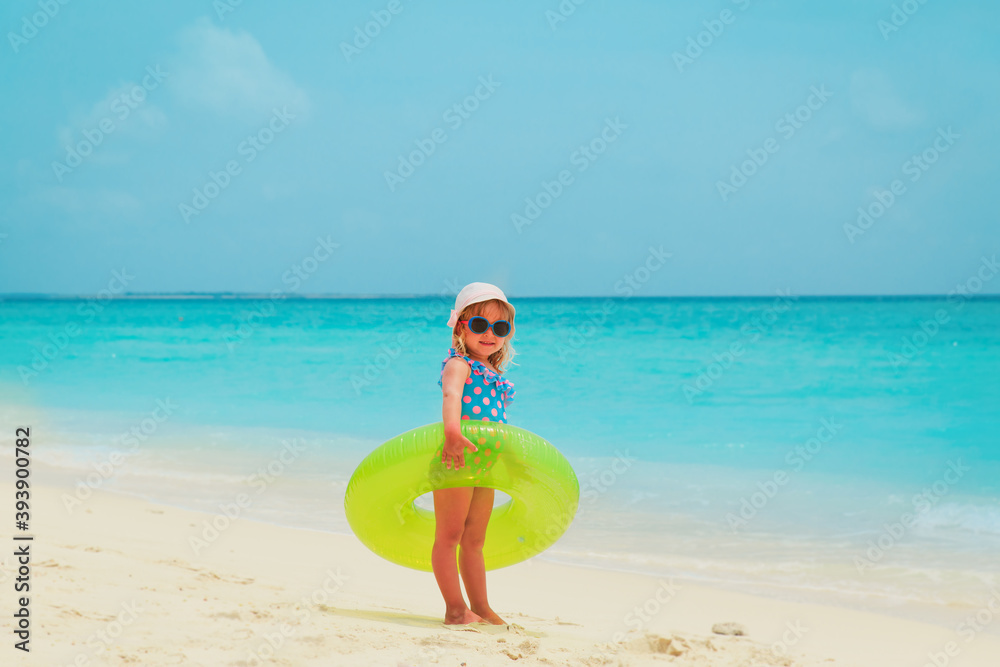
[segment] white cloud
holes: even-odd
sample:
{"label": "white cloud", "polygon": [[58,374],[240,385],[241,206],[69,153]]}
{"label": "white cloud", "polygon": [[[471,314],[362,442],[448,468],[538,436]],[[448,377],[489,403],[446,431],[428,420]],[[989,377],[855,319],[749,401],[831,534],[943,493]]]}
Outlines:
{"label": "white cloud", "polygon": [[106,147],[117,143],[116,138],[123,135],[148,138],[158,136],[168,123],[164,112],[150,100],[156,93],[156,88],[146,89],[139,83],[127,82],[111,88],[106,95],[87,111],[72,114],[66,123],[55,128],[59,147],[64,149],[84,141],[94,146],[93,154],[87,158],[89,163],[121,163],[121,157],[112,158]]}
{"label": "white cloud", "polygon": [[921,125],[925,118],[925,113],[909,105],[896,93],[888,76],[880,69],[860,69],[851,75],[850,93],[854,111],[876,128],[888,130],[905,129]]}
{"label": "white cloud", "polygon": [[287,106],[292,113],[305,114],[309,106],[308,96],[291,78],[272,64],[258,41],[246,31],[233,31],[217,27],[204,17],[182,31],[180,36],[181,52],[171,65],[171,87],[181,102],[191,107],[207,107],[221,116],[234,116],[246,118],[258,118],[269,113],[272,108]]}

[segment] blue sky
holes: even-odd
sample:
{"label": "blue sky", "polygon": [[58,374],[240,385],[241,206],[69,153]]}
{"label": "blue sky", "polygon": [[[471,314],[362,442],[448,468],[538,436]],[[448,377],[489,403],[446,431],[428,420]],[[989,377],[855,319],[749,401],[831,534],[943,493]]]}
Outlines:
{"label": "blue sky", "polygon": [[[91,294],[115,284],[124,268],[128,292],[294,292],[302,294],[435,294],[470,281],[496,282],[513,296],[613,295],[624,275],[641,276],[638,296],[820,294],[945,294],[1000,250],[996,178],[1000,139],[996,119],[1000,89],[1000,4],[968,1],[793,3],[759,1],[530,3],[254,2],[91,3],[17,0],[0,8],[0,79],[6,102],[0,109],[0,293]],[[984,283],[982,294],[1000,294],[1000,279]],[[648,264],[653,250],[670,258]],[[872,216],[858,226],[859,206]],[[282,280],[298,266],[298,281]]]}

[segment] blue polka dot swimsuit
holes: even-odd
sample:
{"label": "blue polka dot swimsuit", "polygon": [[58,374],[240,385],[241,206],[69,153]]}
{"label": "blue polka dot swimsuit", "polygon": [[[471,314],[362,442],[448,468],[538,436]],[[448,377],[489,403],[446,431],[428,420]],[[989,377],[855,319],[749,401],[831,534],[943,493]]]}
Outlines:
{"label": "blue polka dot swimsuit", "polygon": [[[442,362],[441,377],[443,378],[444,367],[451,358],[459,356],[471,365],[472,370],[463,389],[461,420],[477,420],[507,423],[506,407],[515,396],[514,385],[481,362],[472,360],[467,356],[458,354],[455,348],[449,348],[449,354]],[[442,378],[437,383],[443,388]]]}

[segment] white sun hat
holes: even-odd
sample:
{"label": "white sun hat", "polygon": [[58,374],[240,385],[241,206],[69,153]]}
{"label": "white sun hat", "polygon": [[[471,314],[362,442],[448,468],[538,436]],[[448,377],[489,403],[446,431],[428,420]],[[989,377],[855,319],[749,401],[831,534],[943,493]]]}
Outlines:
{"label": "white sun hat", "polygon": [[496,299],[504,302],[510,305],[511,311],[515,312],[514,307],[510,304],[502,290],[494,285],[480,282],[475,282],[467,285],[460,291],[456,298],[455,307],[451,312],[447,325],[449,328],[453,328],[458,321],[459,314],[469,305],[480,302]]}

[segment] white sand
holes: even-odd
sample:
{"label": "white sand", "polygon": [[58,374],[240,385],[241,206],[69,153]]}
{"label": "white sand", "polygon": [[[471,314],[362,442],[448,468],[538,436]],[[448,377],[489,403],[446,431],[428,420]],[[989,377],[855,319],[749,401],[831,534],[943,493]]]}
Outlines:
{"label": "white sand", "polygon": [[[7,631],[0,664],[47,665],[430,665],[686,665],[749,667],[768,665],[922,667],[935,652],[957,667],[1000,665],[1000,638],[979,634],[970,641],[945,628],[834,607],[789,603],[696,586],[683,581],[666,582],[649,577],[534,561],[488,573],[491,603],[510,626],[443,626],[443,603],[432,575],[395,566],[371,553],[353,537],[286,528],[237,519],[197,556],[189,542],[213,516],[99,491],[71,515],[59,500],[61,488],[34,488],[30,656],[13,649],[14,637]],[[2,608],[8,621],[14,609],[12,541],[5,530]],[[746,625],[747,637],[712,635],[712,624],[729,621]],[[0,485],[2,498],[14,498],[10,477]],[[959,650],[957,657],[944,656],[949,641]],[[637,607],[650,611],[644,622],[634,614]],[[628,634],[622,641],[611,642],[617,633]]]}

